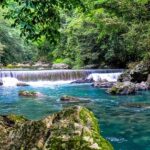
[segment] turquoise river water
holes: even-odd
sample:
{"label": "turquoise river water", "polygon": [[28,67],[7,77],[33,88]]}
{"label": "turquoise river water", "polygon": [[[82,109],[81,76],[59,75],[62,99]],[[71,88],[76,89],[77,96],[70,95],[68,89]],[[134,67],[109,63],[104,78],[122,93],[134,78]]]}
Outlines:
{"label": "turquoise river water", "polygon": [[[115,150],[150,150],[150,107],[142,108],[133,107],[129,107],[125,104],[141,103],[144,103],[150,106],[150,92],[140,92],[136,95],[130,96],[112,96],[108,95],[104,89],[97,89],[88,84],[81,85],[71,84],[65,85],[56,85],[44,87],[0,87],[0,115],[13,114],[17,114],[26,116],[27,118],[36,120],[44,117],[54,112],[57,112],[70,105],[65,103],[61,103],[59,100],[60,96],[64,95],[68,95],[80,97],[91,100],[91,102],[89,103],[72,104],[71,105],[80,105],[84,106],[88,108],[93,111],[95,115],[98,119],[100,124],[101,134],[113,144]],[[47,96],[43,98],[36,99],[30,98],[24,98],[18,96],[18,90],[32,90],[40,92]]]}

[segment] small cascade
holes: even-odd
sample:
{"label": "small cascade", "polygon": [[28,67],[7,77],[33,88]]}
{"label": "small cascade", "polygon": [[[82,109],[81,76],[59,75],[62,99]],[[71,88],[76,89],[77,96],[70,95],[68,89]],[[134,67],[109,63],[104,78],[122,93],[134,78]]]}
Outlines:
{"label": "small cascade", "polygon": [[87,79],[93,79],[94,81],[105,80],[109,81],[110,82],[116,82],[121,73],[122,72],[118,73],[102,73],[104,74],[97,73],[93,73],[88,76]]}
{"label": "small cascade", "polygon": [[15,86],[20,82],[25,82],[30,85],[33,86],[43,86],[59,84],[67,84],[72,82],[73,81],[81,79],[92,79],[96,81],[100,78],[101,80],[105,79],[109,81],[116,81],[118,77],[121,73],[124,70],[116,69],[93,69],[90,70],[36,70],[38,71],[33,70],[28,71],[22,70],[24,71],[0,71],[0,78],[2,81],[4,86]]}
{"label": "small cascade", "polygon": [[15,78],[9,77],[3,77],[2,80],[3,86],[16,86],[19,81]]}
{"label": "small cascade", "polygon": [[29,81],[61,81],[72,80],[70,81],[77,80],[82,78],[86,78],[91,74],[95,74],[96,76],[96,72],[98,74],[104,74],[104,76],[108,73],[113,73],[122,72],[122,70],[118,69],[93,69],[89,70],[49,70],[31,71],[0,71],[0,78],[10,77],[11,78],[15,78],[19,80],[20,81],[28,82]]}

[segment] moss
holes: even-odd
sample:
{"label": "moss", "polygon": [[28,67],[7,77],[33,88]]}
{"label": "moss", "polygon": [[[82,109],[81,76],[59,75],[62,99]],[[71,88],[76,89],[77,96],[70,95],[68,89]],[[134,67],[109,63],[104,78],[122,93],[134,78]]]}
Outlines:
{"label": "moss", "polygon": [[15,122],[16,123],[22,123],[28,120],[22,116],[12,115],[10,115],[6,117],[8,118],[8,119]]}
{"label": "moss", "polygon": [[[113,150],[113,149],[109,142],[104,139],[100,134],[98,126],[98,122],[93,113],[87,109],[82,107],[77,106],[79,107],[73,107],[65,109],[62,111],[39,121],[33,121],[27,120],[26,122],[26,119],[22,117],[13,115],[7,116],[11,121],[17,122],[17,124],[14,124],[13,128],[7,126],[7,132],[6,133],[4,132],[5,126],[6,125],[2,124],[4,128],[3,127],[1,132],[0,130],[0,135],[5,135],[5,139],[8,139],[5,141],[10,141],[12,142],[7,142],[7,146],[5,148],[4,139],[0,137],[2,141],[1,143],[0,141],[0,148],[4,150],[9,149],[17,149],[24,150],[28,149],[29,150],[33,149],[42,150],[42,149],[49,150],[105,150]],[[9,127],[10,129],[9,131],[8,129]]]}
{"label": "moss", "polygon": [[114,86],[107,91],[113,95],[114,95],[118,93],[118,89]]}

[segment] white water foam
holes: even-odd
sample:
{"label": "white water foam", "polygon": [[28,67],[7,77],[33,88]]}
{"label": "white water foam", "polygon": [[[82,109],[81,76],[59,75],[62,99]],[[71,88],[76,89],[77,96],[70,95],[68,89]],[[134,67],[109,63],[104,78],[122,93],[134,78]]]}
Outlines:
{"label": "white water foam", "polygon": [[2,80],[3,86],[16,86],[19,81],[15,78],[7,77],[3,77]]}
{"label": "white water foam", "polygon": [[94,73],[90,74],[87,78],[88,79],[93,79],[94,81],[105,80],[109,81],[110,82],[116,82],[118,78],[121,74],[122,73]]}
{"label": "white water foam", "polygon": [[[2,77],[3,86],[15,86],[19,83],[25,83],[31,86],[38,87],[54,87],[58,85],[63,85],[68,84],[74,81],[75,81],[75,79],[71,80],[67,80],[51,81],[47,81],[49,80],[45,81],[41,80],[33,81],[26,81],[26,82],[18,80],[17,78],[13,77]],[[90,73],[92,74],[88,75],[87,79],[93,79],[95,81],[101,80],[105,80],[106,79],[108,81],[113,82],[117,81],[118,78],[121,73]]]}
{"label": "white water foam", "polygon": [[29,85],[30,86],[40,87],[47,86],[45,87],[49,86],[53,86],[58,85],[68,84],[72,82],[71,80],[64,81],[60,80],[62,81],[38,81],[24,82],[17,80],[19,79],[8,77],[4,77],[3,79],[2,77],[3,86],[8,86],[6,87],[11,86],[17,86],[18,83],[25,83]]}

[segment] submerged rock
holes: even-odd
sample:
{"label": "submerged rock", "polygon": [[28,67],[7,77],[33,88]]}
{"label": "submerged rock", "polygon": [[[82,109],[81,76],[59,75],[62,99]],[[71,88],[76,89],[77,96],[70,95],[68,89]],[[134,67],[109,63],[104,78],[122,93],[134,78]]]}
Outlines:
{"label": "submerged rock", "polygon": [[134,102],[130,103],[126,103],[121,106],[123,106],[129,108],[139,108],[150,109],[150,103]]}
{"label": "submerged rock", "polygon": [[70,103],[88,103],[91,101],[89,100],[85,100],[84,98],[84,100],[76,97],[64,95],[64,97],[63,95],[60,99],[60,101]]}
{"label": "submerged rock", "polygon": [[112,88],[108,89],[108,93],[112,94],[113,95],[126,95],[135,94],[136,90],[136,87],[134,83],[128,82],[119,82],[115,84]]}
{"label": "submerged rock", "polygon": [[30,91],[19,91],[19,96],[30,97],[42,97],[44,95],[40,93],[39,92],[31,91]]}
{"label": "submerged rock", "polygon": [[47,117],[45,119],[37,121],[33,121],[27,120],[21,117],[17,117],[13,116],[14,117],[4,116],[6,117],[0,116],[0,149],[5,150],[34,150],[32,149],[39,150],[114,150],[110,143],[101,136],[100,133],[97,121],[92,112],[91,112],[85,108],[79,106],[77,107],[72,107],[64,110],[60,112]]}

